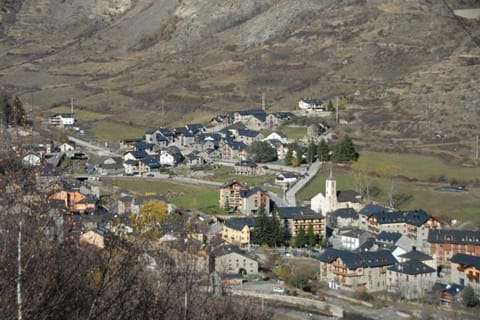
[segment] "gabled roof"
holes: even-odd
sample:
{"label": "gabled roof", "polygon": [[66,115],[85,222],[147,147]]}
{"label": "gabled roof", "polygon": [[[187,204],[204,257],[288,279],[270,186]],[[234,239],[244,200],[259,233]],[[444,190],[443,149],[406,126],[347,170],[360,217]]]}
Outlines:
{"label": "gabled roof", "polygon": [[298,174],[291,172],[281,172],[281,173],[277,175],[277,179],[289,179],[298,178]]}
{"label": "gabled roof", "polygon": [[354,238],[358,238],[366,232],[368,231],[361,230],[355,229],[357,230],[349,230],[341,234],[340,235],[340,236]]}
{"label": "gabled roof", "polygon": [[154,169],[156,168],[160,168],[161,166],[161,165],[157,157],[151,156],[144,158],[142,161],[145,165],[149,167]]}
{"label": "gabled roof", "polygon": [[459,253],[458,253],[451,257],[451,262],[455,263],[469,266],[473,266],[478,270],[480,270],[480,257],[476,256]]}
{"label": "gabled roof", "polygon": [[235,166],[248,167],[253,168],[257,167],[257,164],[251,160],[240,160],[239,162],[235,163]]}
{"label": "gabled roof", "polygon": [[480,245],[480,232],[476,231],[458,230],[452,230],[444,229],[438,230],[434,229],[430,229],[428,236],[428,243],[441,243],[464,244],[473,244]]}
{"label": "gabled roof", "polygon": [[417,226],[417,227],[422,225],[432,217],[428,213],[423,210],[419,209],[419,210],[406,211],[384,212],[377,212],[371,215],[375,217],[378,224],[406,223],[412,225]]}
{"label": "gabled roof", "polygon": [[433,258],[424,252],[418,251],[414,249],[414,250],[408,252],[399,256],[400,258],[404,258],[404,259],[421,261],[432,260]]}
{"label": "gabled roof", "polygon": [[341,203],[342,202],[351,202],[355,203],[360,201],[359,200],[360,194],[355,191],[351,190],[346,190],[342,191],[337,191],[337,201]]}
{"label": "gabled roof", "polygon": [[205,126],[203,124],[197,123],[186,124],[185,126],[188,130],[195,134],[196,133],[205,129]]}
{"label": "gabled roof", "polygon": [[242,150],[246,148],[246,146],[243,142],[239,141],[228,140],[227,143],[228,146],[233,150]]}
{"label": "gabled roof", "polygon": [[385,207],[376,204],[371,203],[367,205],[362,209],[361,209],[359,213],[363,215],[369,216],[376,213],[387,212],[389,211],[389,209]]}
{"label": "gabled roof", "polygon": [[295,117],[295,115],[291,112],[275,112],[270,115],[277,117],[275,118],[284,119],[290,119]]}
{"label": "gabled roof", "polygon": [[125,154],[125,155],[129,153],[136,159],[142,159],[148,156],[148,154],[143,150],[139,150],[137,151],[130,151],[126,153]]}
{"label": "gabled roof", "polygon": [[436,282],[432,288],[432,291],[444,291],[454,296],[461,292],[462,292],[465,287],[465,286],[458,284],[455,283],[451,284],[445,284],[437,282]]}
{"label": "gabled roof", "polygon": [[377,241],[382,242],[389,242],[394,243],[398,241],[401,238],[402,234],[400,233],[395,232],[381,231],[377,236]]}
{"label": "gabled roof", "polygon": [[219,131],[220,132],[226,134],[230,132],[230,130],[235,130],[244,129],[247,127],[241,122],[236,122],[226,127]]}
{"label": "gabled roof", "polygon": [[253,188],[249,188],[245,190],[240,190],[239,193],[240,197],[243,198],[248,198],[255,194],[259,192],[264,192],[259,187],[255,187]]}
{"label": "gabled roof", "polygon": [[221,189],[232,186],[233,185],[238,185],[242,188],[247,188],[249,187],[245,184],[241,182],[234,180],[230,181],[229,181],[225,183],[220,187]]}
{"label": "gabled roof", "polygon": [[158,132],[156,133],[160,134],[165,137],[174,137],[175,135],[175,134],[170,128],[166,128],[162,127],[157,129],[153,132]]}
{"label": "gabled roof", "polygon": [[154,144],[150,143],[147,142],[142,140],[134,144],[134,146],[137,151],[149,149],[153,148]]}
{"label": "gabled roof", "polygon": [[255,218],[251,217],[235,217],[225,220],[225,225],[229,228],[241,231],[245,226],[253,227],[255,223]]}
{"label": "gabled roof", "polygon": [[342,209],[338,209],[331,213],[332,216],[338,217],[346,219],[349,218],[353,219],[357,219],[359,218],[359,214],[352,208],[340,208]]}
{"label": "gabled roof", "polygon": [[247,137],[254,138],[260,135],[260,131],[248,129],[238,129],[238,135],[243,137]]}
{"label": "gabled roof", "polygon": [[357,253],[346,250],[332,248],[328,248],[317,258],[323,262],[330,263],[336,259],[339,258],[344,262],[348,269],[352,270],[363,267],[379,267],[391,265],[395,264],[397,262],[391,252],[386,250],[382,250],[369,252],[363,252]]}
{"label": "gabled roof", "polygon": [[322,105],[323,103],[321,99],[306,98],[302,98],[303,102],[308,103],[306,104],[317,105]]}
{"label": "gabled roof", "polygon": [[316,219],[324,217],[310,208],[306,207],[278,207],[277,210],[278,214],[281,219]]}
{"label": "gabled roof", "polygon": [[433,273],[437,271],[433,268],[417,260],[413,259],[407,261],[388,268],[389,271],[406,274],[409,275],[415,275],[429,273]]}

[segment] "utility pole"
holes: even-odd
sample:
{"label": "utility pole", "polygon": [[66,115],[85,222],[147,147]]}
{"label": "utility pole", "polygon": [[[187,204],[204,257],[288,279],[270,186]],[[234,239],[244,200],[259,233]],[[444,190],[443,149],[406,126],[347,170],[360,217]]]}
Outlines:
{"label": "utility pole", "polygon": [[336,117],[335,117],[337,125],[339,122],[339,102],[338,95],[335,99],[336,103]]}
{"label": "utility pole", "polygon": [[478,164],[479,150],[479,137],[477,134],[476,139],[475,154],[475,162],[476,166]]}
{"label": "utility pole", "polygon": [[19,225],[18,240],[18,244],[17,269],[18,267],[17,274],[17,308],[18,320],[22,320],[22,294],[21,289],[22,271],[21,256],[21,252],[22,230],[22,221],[20,221]]}
{"label": "utility pole", "polygon": [[71,113],[73,116],[74,108],[73,97],[71,97],[71,102],[70,100],[71,104]]}
{"label": "utility pole", "polygon": [[166,116],[165,115],[165,103],[163,99],[161,100],[162,112],[162,117]]}
{"label": "utility pole", "polygon": [[262,108],[265,112],[266,107],[265,98],[265,93],[262,93]]}

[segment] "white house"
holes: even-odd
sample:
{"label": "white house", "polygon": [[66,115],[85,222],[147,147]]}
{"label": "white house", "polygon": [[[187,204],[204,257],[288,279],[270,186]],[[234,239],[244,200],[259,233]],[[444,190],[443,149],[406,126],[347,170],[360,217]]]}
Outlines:
{"label": "white house", "polygon": [[298,174],[297,174],[290,172],[282,172],[276,176],[275,182],[278,184],[291,184],[295,183],[298,179]]}
{"label": "white house", "polygon": [[174,167],[184,160],[183,156],[178,148],[168,148],[170,149],[162,150],[160,151],[160,155],[159,159],[161,167],[162,166],[169,166]]}
{"label": "white house", "polygon": [[75,121],[74,114],[72,113],[59,113],[49,117],[49,124],[56,127],[63,127],[67,126],[74,125]]}
{"label": "white house", "polygon": [[324,107],[323,102],[319,99],[313,99],[305,98],[301,98],[298,103],[298,105],[299,109],[304,110],[324,110]]}
{"label": "white house", "polygon": [[397,294],[407,299],[414,299],[424,297],[430,291],[437,279],[437,271],[433,268],[417,260],[413,259],[395,265],[388,268],[387,275],[387,291]]}
{"label": "white house", "polygon": [[288,143],[288,137],[284,134],[280,132],[273,132],[268,135],[268,136],[263,139],[263,141],[275,140],[279,141],[284,144]]}
{"label": "white house", "polygon": [[39,166],[41,162],[41,159],[40,155],[34,152],[30,151],[31,152],[27,152],[22,158],[22,162],[24,165],[31,166]]}
{"label": "white house", "polygon": [[66,152],[73,151],[75,150],[75,146],[73,144],[69,143],[64,143],[60,145],[56,148],[61,152]]}

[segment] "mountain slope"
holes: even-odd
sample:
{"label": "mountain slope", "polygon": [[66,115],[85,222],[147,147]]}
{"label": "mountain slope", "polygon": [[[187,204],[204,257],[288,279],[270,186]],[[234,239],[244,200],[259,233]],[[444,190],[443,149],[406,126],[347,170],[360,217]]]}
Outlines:
{"label": "mountain slope", "polygon": [[[4,38],[0,46],[1,85],[8,90],[19,92],[28,101],[33,93],[36,105],[43,111],[74,96],[79,104],[92,111],[112,114],[111,121],[131,122],[142,127],[207,118],[220,111],[257,107],[263,92],[274,109],[292,109],[300,96],[331,97],[337,95],[351,95],[351,101],[341,112],[341,117],[352,123],[340,127],[369,147],[423,150],[427,152],[444,152],[469,158],[473,140],[464,138],[479,134],[480,51],[477,44],[480,33],[479,20],[457,20],[444,2],[389,0],[363,1],[294,1],[284,0],[246,1],[204,0],[86,0],[25,0],[15,2],[3,24]],[[474,3],[448,1],[451,7],[469,6]],[[160,115],[163,100],[166,111],[165,116]]]}

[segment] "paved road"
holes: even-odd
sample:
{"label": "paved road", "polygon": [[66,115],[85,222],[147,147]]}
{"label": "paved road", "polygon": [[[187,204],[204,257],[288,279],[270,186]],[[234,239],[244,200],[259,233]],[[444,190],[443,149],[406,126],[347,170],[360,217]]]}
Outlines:
{"label": "paved road", "polygon": [[117,154],[111,151],[107,148],[100,147],[96,145],[90,143],[86,141],[72,136],[68,136],[68,140],[78,145],[91,150],[95,151],[99,153],[99,155],[110,155],[119,156],[119,154]]}
{"label": "paved road", "polygon": [[321,162],[317,160],[317,161],[311,164],[307,172],[308,174],[301,179],[286,192],[286,201],[289,206],[296,206],[296,193],[306,185],[318,172],[322,165],[322,162]]}

